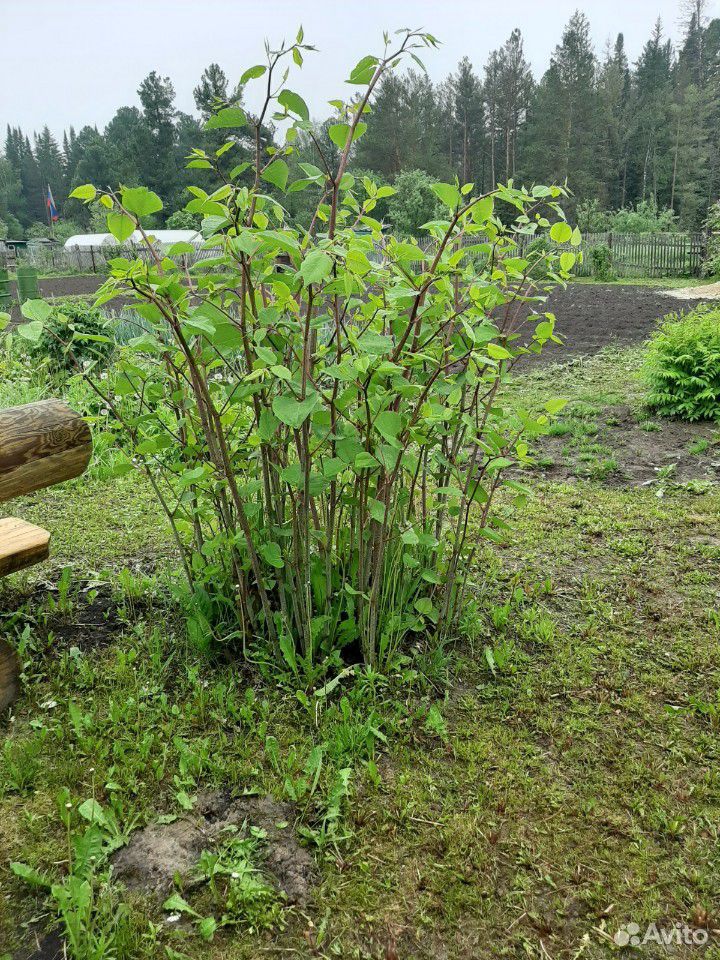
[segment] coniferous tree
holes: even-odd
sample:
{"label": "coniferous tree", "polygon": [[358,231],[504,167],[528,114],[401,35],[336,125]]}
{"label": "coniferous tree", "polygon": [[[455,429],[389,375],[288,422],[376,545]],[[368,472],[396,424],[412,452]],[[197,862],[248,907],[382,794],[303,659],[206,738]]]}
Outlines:
{"label": "coniferous tree", "polygon": [[175,193],[177,185],[177,173],[174,150],[176,139],[174,96],[175,92],[170,79],[161,77],[153,70],[141,83],[138,92],[143,111],[143,117],[149,131],[148,153],[142,158],[141,173],[143,184],[157,193],[164,201],[168,201]]}
{"label": "coniferous tree", "polygon": [[561,42],[555,49],[550,64],[535,92],[530,111],[530,124],[523,161],[523,172],[525,177],[544,182],[568,183],[577,198],[590,197],[597,193],[598,175],[603,165],[602,140],[599,134],[599,112],[596,79],[596,61],[590,40],[588,20],[583,13],[575,12],[565,27]]}
{"label": "coniferous tree", "polygon": [[474,182],[482,188],[485,182],[486,170],[486,134],[482,88],[481,82],[475,73],[469,59],[465,57],[460,61],[457,71],[449,80],[451,139],[454,149],[450,157],[451,166],[458,175],[462,183]]}
{"label": "coniferous tree", "polygon": [[515,176],[518,161],[519,143],[526,119],[529,102],[532,95],[534,86],[530,66],[524,55],[522,35],[520,29],[514,29],[502,48],[498,51],[495,100],[496,104],[496,129],[498,137],[498,164],[501,178],[507,181]]}

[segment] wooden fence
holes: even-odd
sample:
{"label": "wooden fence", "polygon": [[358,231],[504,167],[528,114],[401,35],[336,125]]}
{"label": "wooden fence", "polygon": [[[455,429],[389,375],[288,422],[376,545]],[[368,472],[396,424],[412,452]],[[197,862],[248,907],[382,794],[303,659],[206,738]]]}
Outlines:
{"label": "wooden fence", "polygon": [[[707,237],[704,233],[674,233],[640,234],[595,233],[582,235],[583,262],[574,268],[574,274],[583,277],[593,276],[592,249],[603,244],[609,249],[613,271],[617,277],[664,277],[699,276],[706,255]],[[104,246],[91,249],[68,249],[39,245],[18,252],[18,260],[35,266],[40,270],[106,273],[108,259],[118,256],[148,256],[146,248]],[[187,259],[190,264],[216,255],[217,250],[198,250]],[[0,266],[14,266],[3,253],[3,248],[0,242]],[[531,237],[520,242],[521,251],[525,251],[531,242]],[[431,240],[420,240],[420,247],[427,249],[433,246]]]}
{"label": "wooden fence", "polygon": [[603,245],[609,249],[613,270],[618,277],[654,277],[699,276],[706,254],[707,238],[704,233],[673,233],[639,234],[596,233],[583,235],[582,250],[584,255],[582,264],[578,265],[575,272],[579,276],[593,276],[591,251],[595,247]]}

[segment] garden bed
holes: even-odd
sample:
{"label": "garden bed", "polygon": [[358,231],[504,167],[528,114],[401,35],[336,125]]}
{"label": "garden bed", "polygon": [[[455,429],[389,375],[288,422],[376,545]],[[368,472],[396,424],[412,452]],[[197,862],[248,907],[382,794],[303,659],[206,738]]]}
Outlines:
{"label": "garden bed", "polygon": [[591,356],[608,345],[627,346],[642,343],[652,334],[659,319],[672,312],[683,312],[694,307],[706,298],[698,297],[692,303],[684,304],[660,289],[636,284],[599,284],[571,283],[564,289],[556,289],[549,299],[548,307],[558,318],[556,332],[563,340],[563,346],[549,344],[543,351],[542,355],[531,362],[544,364],[561,361],[569,355]]}

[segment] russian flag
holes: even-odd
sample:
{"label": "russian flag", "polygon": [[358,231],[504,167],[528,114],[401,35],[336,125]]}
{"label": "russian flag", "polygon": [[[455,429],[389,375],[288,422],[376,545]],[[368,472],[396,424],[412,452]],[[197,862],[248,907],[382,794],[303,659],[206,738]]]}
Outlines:
{"label": "russian flag", "polygon": [[52,222],[57,222],[59,218],[58,213],[49,184],[47,190],[46,205],[49,217]]}

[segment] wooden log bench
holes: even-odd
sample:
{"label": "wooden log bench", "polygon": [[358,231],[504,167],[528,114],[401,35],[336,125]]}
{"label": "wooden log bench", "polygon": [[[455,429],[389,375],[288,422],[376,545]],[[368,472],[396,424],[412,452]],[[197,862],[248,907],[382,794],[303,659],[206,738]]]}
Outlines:
{"label": "wooden log bench", "polygon": [[[90,431],[84,420],[64,403],[57,400],[46,400],[0,411],[0,502],[75,478],[85,472],[93,450]],[[19,519],[0,519],[0,578],[43,561],[49,557],[50,532]],[[0,635],[0,712],[10,705],[19,695],[19,665],[14,651]]]}

